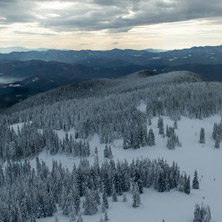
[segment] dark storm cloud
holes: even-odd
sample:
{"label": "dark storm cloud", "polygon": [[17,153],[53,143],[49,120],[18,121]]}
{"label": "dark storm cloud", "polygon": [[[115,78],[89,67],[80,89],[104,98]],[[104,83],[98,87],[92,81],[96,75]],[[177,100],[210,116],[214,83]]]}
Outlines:
{"label": "dark storm cloud", "polygon": [[[133,27],[141,25],[145,25],[169,22],[184,21],[192,19],[209,18],[221,16],[222,6],[222,0],[216,0],[206,1],[204,0],[121,0],[76,0],[70,1],[72,0],[59,1],[62,3],[68,2],[73,4],[66,8],[60,9],[46,9],[46,11],[38,9],[38,2],[50,4],[54,5],[54,1],[47,1],[41,0],[37,1],[25,0],[16,0],[2,1],[0,0],[0,24],[8,24],[18,22],[35,22],[39,24],[39,26],[52,29],[56,31],[87,31],[108,30],[108,32],[127,32]],[[47,13],[55,13],[58,17],[53,17],[47,16]]]}

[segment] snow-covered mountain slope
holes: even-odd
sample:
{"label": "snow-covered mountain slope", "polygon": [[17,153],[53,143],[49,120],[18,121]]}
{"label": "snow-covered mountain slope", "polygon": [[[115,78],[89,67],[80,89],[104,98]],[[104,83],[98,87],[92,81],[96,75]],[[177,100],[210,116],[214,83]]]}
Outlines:
{"label": "snow-covered mountain slope", "polygon": [[74,99],[83,99],[88,98],[99,97],[112,94],[117,94],[117,95],[125,93],[147,88],[156,90],[163,86],[167,86],[173,84],[203,82],[200,76],[191,72],[185,71],[178,71],[168,73],[164,73],[159,75],[153,75],[153,73],[146,70],[141,71],[137,72],[118,79],[95,79],[82,82],[78,83],[74,83],[54,89],[48,91],[31,97],[15,105],[9,109],[10,112],[14,112],[20,110],[33,108],[31,107],[36,106],[41,106],[44,104],[53,104],[57,102],[63,102],[67,100]]}
{"label": "snow-covered mountain slope", "polygon": [[[195,204],[203,202],[210,205],[211,209],[212,217],[215,222],[219,222],[222,216],[221,211],[222,199],[220,194],[222,185],[221,166],[222,150],[214,148],[214,142],[212,138],[212,131],[214,122],[219,122],[221,117],[217,115],[202,120],[183,118],[178,123],[178,128],[176,131],[182,143],[182,147],[178,147],[174,150],[170,150],[166,148],[167,139],[158,134],[158,130],[157,126],[158,118],[153,118],[152,125],[147,128],[153,128],[156,138],[156,145],[152,147],[144,147],[140,149],[122,150],[122,140],[117,140],[112,143],[113,160],[122,160],[126,159],[130,161],[136,158],[143,158],[148,157],[152,159],[162,158],[170,162],[176,161],[182,170],[186,172],[193,177],[193,173],[196,169],[199,173],[200,189],[198,190],[192,189],[190,196],[173,190],[165,193],[158,193],[151,188],[145,190],[144,194],[141,194],[142,204],[138,209],[132,208],[132,195],[127,192],[127,202],[122,202],[122,197],[118,197],[118,202],[113,203],[110,197],[110,208],[108,211],[109,219],[116,222],[125,221],[132,222],[136,220],[141,222],[152,221],[156,222],[160,221],[183,222],[188,222],[192,221],[194,208]],[[41,160],[46,161],[50,168],[52,165],[52,160],[55,159],[71,170],[74,163],[77,164],[80,158],[74,158],[70,156],[58,155],[52,156],[43,151],[39,156]],[[100,143],[98,137],[94,136],[89,140],[91,148],[98,147],[100,163],[104,161],[103,152],[105,145]],[[40,222],[53,222],[56,215],[60,221],[68,222],[69,218],[63,215],[59,210],[53,217],[37,220]],[[98,222],[102,214],[101,209],[95,216],[83,216],[84,222]],[[206,138],[206,144],[199,144],[199,134],[201,126],[205,128]],[[164,124],[172,127],[174,122],[167,117],[163,117]],[[94,153],[88,158],[92,164],[94,160]],[[66,135],[63,131],[58,131],[60,138]],[[36,162],[33,159],[33,168]],[[75,133],[71,129],[70,134]]]}
{"label": "snow-covered mountain slope", "polygon": [[[148,221],[181,222],[192,221],[194,208],[196,203],[210,204],[213,221],[219,222],[222,215],[220,209],[222,202],[220,195],[222,180],[220,173],[221,148],[215,148],[215,140],[220,143],[222,136],[222,127],[220,113],[222,109],[222,83],[206,83],[196,74],[184,71],[180,72],[165,73],[157,76],[151,76],[145,70],[120,79],[112,80],[99,79],[66,86],[33,97],[15,106],[6,114],[1,116],[0,141],[0,156],[3,161],[13,160],[22,161],[25,166],[4,165],[6,173],[0,173],[0,182],[2,177],[5,182],[0,184],[4,187],[1,192],[3,205],[12,206],[19,212],[23,210],[32,198],[34,211],[26,207],[29,217],[37,217],[39,221],[55,221],[55,216],[61,221],[68,222],[69,218],[60,213],[68,215],[70,211],[75,214],[81,213],[84,221],[98,222],[103,214],[100,204],[97,212],[91,197],[97,192],[97,196],[108,195],[110,206],[107,211],[111,221]],[[190,175],[192,181],[195,169],[199,174],[200,190],[191,189],[190,194],[185,194],[190,183],[186,176]],[[142,203],[139,208],[132,208],[132,189],[134,194],[138,194],[138,187],[142,182],[145,193],[141,194]],[[112,195],[117,188],[127,195],[128,201],[122,203],[122,196],[118,196],[119,202],[112,202]],[[94,208],[92,217],[87,215],[86,206],[83,202],[87,196]],[[106,145],[111,147],[113,155],[112,161],[107,160],[104,156],[104,149]],[[24,201],[15,205],[8,200],[10,196],[8,188],[9,184],[14,195],[13,199],[15,203],[23,196]],[[69,201],[75,199],[78,203],[78,196],[81,200],[80,208],[73,210]],[[16,219],[14,211],[2,211],[0,206],[0,214],[14,214]],[[29,164],[23,159],[30,160],[31,165],[37,172],[29,170]],[[96,161],[95,146],[98,150],[99,166]],[[200,143],[200,131],[205,131],[204,142],[202,135]],[[177,162],[181,172],[178,171],[173,162]],[[21,173],[11,174],[15,169]],[[53,159],[59,161],[61,165],[55,163]],[[129,163],[130,167],[124,162],[125,158]],[[125,181],[119,186],[121,178]],[[156,138],[154,146],[153,132]],[[55,212],[55,203],[59,211]],[[41,164],[38,159],[46,162]],[[212,139],[213,127],[214,135]]]}

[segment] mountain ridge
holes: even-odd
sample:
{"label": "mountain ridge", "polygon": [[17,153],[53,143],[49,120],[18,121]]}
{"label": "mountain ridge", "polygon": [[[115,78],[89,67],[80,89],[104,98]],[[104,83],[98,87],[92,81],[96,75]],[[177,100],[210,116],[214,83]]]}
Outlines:
{"label": "mountain ridge", "polygon": [[157,61],[159,64],[170,65],[178,65],[186,63],[192,63],[215,64],[222,63],[222,46],[207,46],[205,47],[193,47],[188,49],[165,51],[167,52],[157,52],[153,53],[145,50],[141,50],[123,49],[125,50],[117,49],[100,51],[98,50],[81,50],[77,51],[73,50],[56,50],[52,49],[45,51],[14,52],[7,54],[0,54],[0,61],[21,60],[21,61],[32,60],[55,61],[69,63],[77,63],[92,58],[96,59],[107,58],[124,59],[124,60],[138,65],[151,64],[156,64]]}

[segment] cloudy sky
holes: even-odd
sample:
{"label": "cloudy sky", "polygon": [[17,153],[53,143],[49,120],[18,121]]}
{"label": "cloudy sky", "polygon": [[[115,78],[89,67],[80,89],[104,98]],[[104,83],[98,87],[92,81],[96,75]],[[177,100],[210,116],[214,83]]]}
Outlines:
{"label": "cloudy sky", "polygon": [[65,0],[61,1],[31,0],[0,0],[0,47],[19,46],[30,48],[42,48],[75,49],[96,49],[100,50],[116,48],[123,48],[142,49],[151,48],[164,49],[185,48],[194,46],[215,45],[222,45],[222,0],[118,0]]}

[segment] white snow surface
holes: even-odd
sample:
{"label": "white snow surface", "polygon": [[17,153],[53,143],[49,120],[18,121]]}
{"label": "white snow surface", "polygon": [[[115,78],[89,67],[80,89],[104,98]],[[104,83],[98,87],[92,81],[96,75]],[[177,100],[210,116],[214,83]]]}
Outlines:
{"label": "white snow surface", "polygon": [[17,133],[19,128],[20,129],[23,127],[24,123],[17,123],[12,125],[9,127],[13,128],[13,130]]}
{"label": "white snow surface", "polygon": [[137,107],[138,110],[145,113],[146,111],[146,105],[144,101],[141,101],[140,105]]}
{"label": "white snow surface", "polygon": [[[166,222],[191,222],[193,218],[194,207],[196,203],[210,204],[212,216],[214,222],[222,222],[222,175],[221,171],[222,167],[222,148],[218,149],[214,148],[214,142],[212,138],[212,131],[214,122],[219,122],[221,118],[218,114],[214,116],[201,120],[182,117],[178,124],[178,129],[175,131],[182,143],[182,147],[178,147],[174,150],[170,150],[166,148],[166,138],[162,138],[158,133],[157,122],[159,118],[152,118],[152,125],[147,127],[154,130],[156,141],[156,145],[152,147],[145,147],[135,150],[133,149],[123,150],[122,145],[122,140],[117,140],[112,143],[112,152],[115,160],[122,160],[127,159],[130,163],[133,158],[148,158],[153,159],[162,158],[166,160],[170,163],[174,161],[178,163],[180,169],[190,175],[192,180],[194,171],[197,169],[200,182],[200,190],[191,190],[190,196],[172,189],[170,192],[159,193],[151,188],[145,189],[141,196],[142,204],[139,208],[133,208],[131,193],[126,193],[128,202],[122,202],[122,197],[117,197],[120,199],[116,203],[109,201],[110,207],[108,210],[108,214],[110,221],[117,222],[136,222]],[[74,163],[78,164],[80,158],[59,154],[52,156],[43,151],[39,156],[40,160],[45,160],[51,169],[53,159],[61,161],[63,165],[71,170]],[[92,163],[94,159],[94,148],[98,147],[100,161],[104,161],[103,152],[105,145],[99,143],[99,139],[96,135],[89,139],[91,150],[91,156],[88,158]],[[69,222],[69,218],[64,216],[59,209],[54,217],[43,218],[36,220],[39,222],[54,222],[56,215],[60,222]],[[98,213],[93,216],[87,216],[83,215],[83,222],[98,222],[102,214],[100,207]],[[201,126],[205,128],[205,136],[206,144],[199,144],[199,135]],[[173,121],[167,117],[163,117],[164,121],[164,125],[173,126]],[[62,131],[57,131],[61,139],[66,134]],[[143,103],[139,108],[142,112],[145,110]],[[31,160],[33,167],[35,166],[35,160]],[[74,129],[68,133],[74,134]]]}

